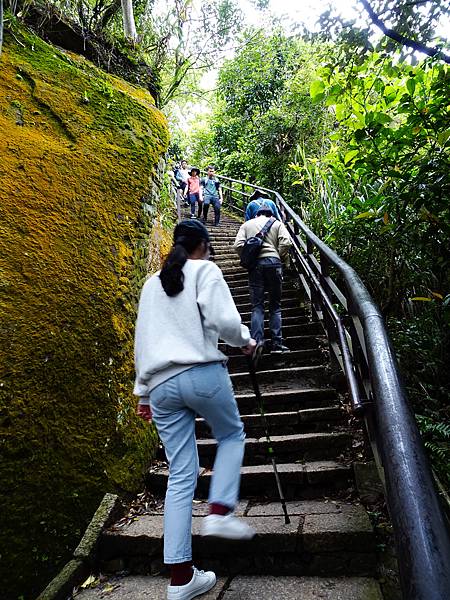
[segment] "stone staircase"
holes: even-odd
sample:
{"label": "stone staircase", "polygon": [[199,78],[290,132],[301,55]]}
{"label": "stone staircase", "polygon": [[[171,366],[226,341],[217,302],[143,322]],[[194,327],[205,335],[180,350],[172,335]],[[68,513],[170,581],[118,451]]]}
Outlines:
{"label": "stone staircase", "polygon": [[[217,586],[202,598],[208,599],[241,600],[317,599],[326,600],[382,600],[381,590],[374,577],[376,569],[375,537],[367,514],[355,495],[351,456],[355,430],[350,428],[336,391],[331,385],[323,334],[320,324],[313,322],[296,281],[288,280],[284,285],[282,305],[284,340],[292,352],[282,355],[263,355],[257,370],[274,451],[291,521],[287,526],[284,521],[272,468],[268,457],[262,418],[256,405],[245,357],[235,349],[220,345],[229,358],[229,369],[247,436],[241,487],[241,500],[236,511],[256,529],[258,535],[250,542],[231,542],[200,538],[201,517],[208,513],[206,500],[215,450],[215,443],[205,422],[197,418],[197,433],[201,470],[193,510],[193,548],[195,565],[203,569],[213,569],[219,577]],[[162,452],[147,475],[146,488],[162,500],[137,518],[123,521],[103,533],[99,549],[102,572],[122,572],[109,577],[99,586],[81,591],[80,598],[102,598],[106,589],[108,598],[164,599],[167,582],[162,561],[163,509],[162,499],[167,482],[168,472]],[[226,215],[220,228],[210,228],[217,263],[222,269],[244,322],[249,323],[250,307],[246,272],[241,268],[231,246],[240,223]]]}

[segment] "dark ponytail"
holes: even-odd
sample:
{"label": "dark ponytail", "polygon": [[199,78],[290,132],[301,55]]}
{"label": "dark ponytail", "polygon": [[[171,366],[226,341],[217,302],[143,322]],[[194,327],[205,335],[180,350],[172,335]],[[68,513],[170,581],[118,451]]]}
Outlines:
{"label": "dark ponytail", "polygon": [[195,236],[180,236],[172,248],[164,263],[159,276],[163,288],[166,294],[170,297],[177,296],[184,288],[184,275],[182,270],[190,254],[198,247],[202,240]]}

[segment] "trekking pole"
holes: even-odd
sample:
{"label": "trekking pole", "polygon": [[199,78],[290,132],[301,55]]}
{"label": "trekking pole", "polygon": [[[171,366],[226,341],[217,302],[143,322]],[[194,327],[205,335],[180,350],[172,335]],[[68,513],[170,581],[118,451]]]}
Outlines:
{"label": "trekking pole", "polygon": [[260,414],[263,421],[268,452],[273,468],[281,504],[285,519],[285,524],[290,524],[290,518],[287,511],[286,503],[282,489],[271,440],[270,437],[268,424],[264,409],[263,401],[256,375],[256,365],[262,350],[262,345],[258,345],[254,353],[254,358],[249,356],[248,357],[249,372]]}

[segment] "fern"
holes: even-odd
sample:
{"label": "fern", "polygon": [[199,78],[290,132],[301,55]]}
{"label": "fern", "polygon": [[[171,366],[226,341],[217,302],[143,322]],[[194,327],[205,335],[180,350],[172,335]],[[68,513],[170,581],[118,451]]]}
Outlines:
{"label": "fern", "polygon": [[424,440],[424,444],[430,456],[431,461],[435,470],[445,487],[448,489],[450,488],[450,424],[435,419],[429,416],[421,415],[416,415],[416,419],[421,433]]}
{"label": "fern", "polygon": [[450,441],[450,424],[434,420],[429,417],[422,415],[416,415],[416,419],[418,423],[420,431],[425,438],[430,434],[434,436],[440,437],[442,441]]}

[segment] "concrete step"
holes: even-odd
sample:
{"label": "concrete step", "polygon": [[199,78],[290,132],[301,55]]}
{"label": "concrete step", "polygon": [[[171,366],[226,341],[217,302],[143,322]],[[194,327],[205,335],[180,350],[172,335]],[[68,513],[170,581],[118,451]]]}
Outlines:
{"label": "concrete step", "polygon": [[[263,397],[264,408],[266,412],[277,412],[299,410],[307,408],[313,408],[335,406],[337,405],[337,395],[335,390],[331,388],[315,386],[317,387],[303,388],[295,387],[284,389],[277,388],[274,390],[265,385],[260,385]],[[256,399],[253,390],[237,393],[235,396],[241,414],[257,413],[258,409],[256,403]]]}
{"label": "concrete step", "polygon": [[224,234],[220,236],[218,235],[210,235],[210,239],[213,246],[216,251],[216,249],[225,250],[231,250],[237,257],[237,254],[233,247],[234,243],[237,234],[237,230],[236,233],[231,232],[228,234]]}
{"label": "concrete step", "polygon": [[219,250],[214,247],[216,253],[214,257],[215,262],[216,261],[221,260],[232,260],[236,259],[239,260],[239,256],[238,255],[235,251],[228,248],[224,248]]}
{"label": "concrete step", "polygon": [[[304,461],[334,459],[351,445],[352,435],[348,432],[325,432],[303,433],[288,435],[271,435],[271,447],[278,463],[289,462],[294,457],[298,460],[306,460]],[[247,437],[245,444],[244,466],[268,464],[270,460],[268,445],[264,436],[257,438]],[[197,445],[201,468],[212,468],[217,446],[215,439],[197,439]],[[160,459],[164,459],[165,455],[162,450],[158,455]]]}
{"label": "concrete step", "polygon": [[[282,325],[283,329],[287,327],[304,326],[311,326],[311,333],[322,333],[322,326],[320,322],[311,320],[309,316],[302,315],[297,313],[297,307],[291,307],[282,311]],[[240,313],[244,323],[250,327],[251,313]],[[268,331],[269,317],[267,309],[266,312],[266,316],[264,320],[265,330]]]}
{"label": "concrete step", "polygon": [[[214,588],[207,593],[201,596],[202,600],[300,600],[379,600],[383,600],[378,582],[374,579],[366,577],[316,577],[294,576],[258,576],[238,575],[233,577],[220,576]],[[107,598],[111,600],[166,600],[169,580],[168,576],[156,575],[111,575],[103,579],[102,583],[91,589],[84,589],[77,592],[77,596],[83,600],[97,600]]]}
{"label": "concrete step", "polygon": [[[197,561],[201,561],[202,568],[213,569],[217,574],[231,576],[241,573],[250,574],[266,574],[270,568],[271,575],[293,574],[362,575],[373,575],[375,570],[375,538],[367,513],[361,506],[328,502],[293,502],[288,504],[290,523],[286,525],[278,503],[248,505],[242,518],[257,530],[257,534],[252,541],[238,542],[200,537],[200,531],[202,519],[206,506],[196,512],[192,522],[193,542],[193,553]],[[118,528],[113,527],[102,534],[99,545],[99,559],[106,567],[109,561],[119,558],[124,562],[125,569],[132,571],[151,572],[162,561],[163,515],[161,509],[158,514],[147,514],[136,518]]]}
{"label": "concrete step", "polygon": [[224,277],[228,284],[231,285],[235,282],[239,281],[240,286],[241,285],[247,285],[248,287],[248,272],[241,270],[238,271],[229,273],[224,273]]}
{"label": "concrete step", "polygon": [[[333,460],[296,463],[277,463],[279,475],[285,498],[291,500],[319,498],[325,496],[329,497],[351,488],[353,480],[353,472],[350,466]],[[241,467],[241,497],[255,497],[277,500],[279,496],[273,469],[271,464],[263,464],[261,465],[245,466]],[[145,476],[145,483],[148,490],[153,494],[164,494],[167,488],[168,468],[164,463],[156,463]],[[202,469],[199,476],[196,491],[196,498],[207,498],[212,474],[211,469]]]}
{"label": "concrete step", "polygon": [[235,237],[241,225],[228,223],[227,224],[221,223],[220,227],[208,227],[210,238],[213,239],[220,240],[220,239],[232,236]]}
{"label": "concrete step", "polygon": [[215,254],[213,257],[213,260],[216,261],[220,260],[225,257],[231,260],[235,259],[239,259],[239,258],[233,247],[234,237],[228,241],[226,241],[219,243],[211,241]]}
{"label": "concrete step", "polygon": [[214,262],[219,266],[222,271],[225,269],[234,268],[240,268],[240,264],[239,259],[235,257],[231,258],[216,257]]}
{"label": "concrete step", "polygon": [[231,276],[244,275],[248,278],[248,271],[242,267],[230,267],[228,266],[221,269],[224,276]]}
{"label": "concrete step", "polygon": [[227,224],[227,226],[221,223],[221,226],[217,228],[218,227],[213,227],[209,228],[209,233],[211,240],[220,240],[226,238],[232,237],[234,239],[239,231],[240,225],[235,225]]}
{"label": "concrete step", "polygon": [[[290,350],[295,349],[295,347],[291,346],[287,343],[287,339],[293,337],[317,336],[322,337],[324,334],[322,326],[320,322],[306,323],[297,323],[294,319],[294,324],[290,323],[291,324],[282,323],[282,333],[284,342]],[[270,339],[270,330],[267,324],[265,324],[264,331],[265,339]],[[250,326],[250,320],[244,320],[243,322],[248,326]]]}
{"label": "concrete step", "polygon": [[[302,388],[309,389],[313,385],[326,387],[328,382],[326,367],[322,365],[312,365],[314,366],[295,367],[291,367],[261,371],[257,372],[257,380],[262,392],[267,391],[274,388],[278,390],[282,387],[286,389],[295,388],[297,389]],[[245,390],[253,390],[249,374],[245,372],[243,373],[233,373],[230,375],[235,392],[241,393]]]}
{"label": "concrete step", "polygon": [[[245,430],[247,436],[258,438],[263,437],[265,433],[266,422],[270,434],[276,432],[277,435],[290,435],[300,433],[322,432],[331,430],[345,415],[344,411],[338,406],[330,407],[322,407],[297,411],[291,411],[272,413],[270,412],[265,414],[265,418],[259,414],[255,414],[241,415]],[[198,438],[211,438],[212,434],[207,423],[201,418],[196,419],[196,433]]]}
{"label": "concrete step", "polygon": [[[275,369],[285,367],[323,364],[324,353],[318,348],[313,349],[297,350],[282,354],[263,354],[258,364],[258,369],[263,370]],[[242,354],[234,354],[229,357],[228,364],[228,368],[230,372],[248,372],[248,357]]]}
{"label": "concrete step", "polygon": [[[317,348],[323,343],[325,339],[321,336],[313,335],[301,335],[293,336],[285,335],[283,338],[285,344],[289,347],[291,351],[296,350],[309,349],[313,348]],[[221,341],[218,346],[221,351],[228,355],[232,354],[236,354],[236,348],[231,347]]]}
{"label": "concrete step", "polygon": [[[282,317],[283,323],[287,324],[289,323],[285,323],[288,317],[295,317],[297,320],[297,322],[311,322],[311,317],[306,311],[305,307],[291,306],[293,307],[283,308],[282,311]],[[251,315],[251,311],[244,311],[246,312],[239,311],[241,316],[244,321],[250,321]],[[269,320],[268,308],[266,308],[265,315],[266,315],[265,322]]]}
{"label": "concrete step", "polygon": [[236,255],[237,254],[233,247],[237,232],[232,234],[232,232],[228,234],[210,236],[210,240],[215,250],[217,249],[231,251]]}

